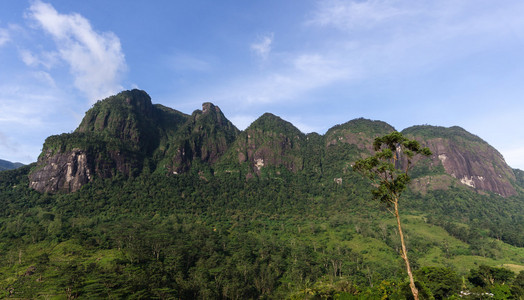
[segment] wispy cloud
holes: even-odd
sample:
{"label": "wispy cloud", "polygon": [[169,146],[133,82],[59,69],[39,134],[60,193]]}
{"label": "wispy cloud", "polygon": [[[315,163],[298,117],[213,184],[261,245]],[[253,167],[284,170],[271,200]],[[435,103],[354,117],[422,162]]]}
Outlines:
{"label": "wispy cloud", "polygon": [[19,49],[19,53],[22,60],[27,66],[34,67],[44,66],[46,69],[50,69],[55,66],[58,62],[59,58],[59,54],[56,52],[44,52],[36,54],[26,49]]}
{"label": "wispy cloud", "polygon": [[[75,87],[81,91],[92,101],[103,98],[121,90],[120,80],[123,73],[127,68],[119,39],[113,32],[98,33],[92,27],[89,21],[79,14],[59,14],[52,5],[39,1],[35,1],[28,10],[28,18],[36,21],[46,33],[50,34],[54,39],[59,57],[67,63],[74,78]],[[29,56],[27,52],[25,58],[26,63],[39,63],[35,56]]]}
{"label": "wispy cloud", "polygon": [[214,93],[220,100],[233,100],[238,104],[242,103],[249,106],[254,105],[269,104],[283,101],[290,102],[298,101],[301,96],[318,88],[324,87],[336,81],[346,78],[351,75],[349,71],[338,66],[336,61],[330,59],[319,54],[300,54],[281,57],[278,63],[283,65],[280,69],[276,69],[252,76],[237,80],[220,88],[220,91]]}
{"label": "wispy cloud", "polygon": [[42,71],[36,71],[32,73],[32,74],[34,78],[50,87],[56,88],[56,84],[53,78],[48,72]]}
{"label": "wispy cloud", "polygon": [[[360,72],[360,77],[374,78],[387,74],[407,75],[416,72],[425,72],[445,66],[453,68],[451,63],[479,52],[497,48],[502,44],[515,43],[522,38],[524,4],[516,2],[505,4],[489,2],[445,0],[431,3],[396,0],[376,0],[360,1],[329,0],[318,2],[316,9],[303,24],[326,36],[320,44],[332,60],[337,60],[340,67]],[[328,32],[334,28],[338,29],[336,33]]]}
{"label": "wispy cloud", "polygon": [[4,136],[0,144],[0,152],[4,159],[20,161],[26,163],[34,161],[41,150],[41,146],[46,136],[72,130],[78,123],[78,119],[72,112],[77,109],[77,104],[73,103],[68,99],[67,94],[54,86],[54,81],[47,73],[39,71],[27,72],[27,76],[19,76],[14,80],[0,83],[0,127]]}
{"label": "wispy cloud", "polygon": [[272,45],[274,37],[274,33],[270,33],[261,37],[254,43],[252,43],[250,47],[253,52],[257,55],[263,59],[267,59],[272,49]]}
{"label": "wispy cloud", "polygon": [[9,33],[7,29],[1,28],[0,29],[0,46],[2,46],[7,43],[10,39]]}
{"label": "wispy cloud", "polygon": [[314,12],[313,16],[307,23],[325,26],[331,26],[346,30],[369,28],[405,15],[410,13],[410,10],[405,8],[396,6],[399,1],[381,0],[359,1],[328,0],[319,2],[318,10]]}

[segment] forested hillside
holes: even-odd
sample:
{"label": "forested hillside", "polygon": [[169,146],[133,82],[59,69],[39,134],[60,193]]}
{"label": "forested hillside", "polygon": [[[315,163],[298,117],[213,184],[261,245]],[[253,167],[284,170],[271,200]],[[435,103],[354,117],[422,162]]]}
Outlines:
{"label": "forested hillside", "polygon": [[12,163],[12,162],[0,159],[0,171],[15,169],[20,167],[24,165],[21,163]]}
{"label": "forested hillside", "polygon": [[[303,133],[290,123],[268,112],[243,131],[236,129],[216,106],[208,102],[190,116],[155,103],[144,92],[135,90],[121,93],[95,104],[74,133],[54,136],[47,139],[37,163],[14,170],[0,172],[0,255],[4,262],[0,267],[0,298],[47,298],[242,299],[375,299],[383,297],[402,299],[410,296],[407,279],[399,253],[400,246],[395,220],[385,206],[371,198],[370,183],[353,170],[354,161],[372,155],[374,138],[396,130],[384,122],[359,119],[335,126],[324,135]],[[479,138],[459,128],[421,126],[408,129],[402,133],[430,147],[434,156],[416,161],[412,173],[413,180],[401,200],[401,214],[411,262],[422,299],[441,299],[462,296],[477,299],[493,294],[496,299],[524,297],[524,200],[522,171],[509,168],[497,151]]]}

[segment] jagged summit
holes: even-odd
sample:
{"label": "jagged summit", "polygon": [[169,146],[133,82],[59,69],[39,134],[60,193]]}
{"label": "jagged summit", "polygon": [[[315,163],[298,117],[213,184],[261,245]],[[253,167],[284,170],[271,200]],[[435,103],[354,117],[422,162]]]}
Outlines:
{"label": "jagged summit", "polygon": [[[159,104],[153,104],[148,94],[140,90],[125,91],[97,102],[87,113],[74,133],[51,136],[46,140],[36,166],[29,175],[31,187],[41,192],[73,192],[97,178],[111,178],[115,176],[133,177],[146,172],[154,172],[173,176],[192,171],[198,172],[203,177],[235,173],[247,179],[257,176],[278,176],[284,172],[295,174],[302,172],[316,178],[328,177],[338,182],[351,173],[351,164],[356,160],[373,153],[372,144],[375,137],[387,134],[395,130],[392,126],[384,122],[359,118],[330,128],[325,135],[313,134],[306,135],[292,124],[271,113],[265,113],[256,120],[244,131],[240,131],[228,120],[219,107],[210,102],[203,103],[201,108],[189,115]],[[486,192],[496,193],[505,197],[515,195],[520,186],[514,172],[495,149],[478,137],[457,126],[449,128],[424,125],[407,128],[402,132],[406,135],[419,140],[435,153],[416,173],[414,188],[423,191],[446,188],[453,184]]]}

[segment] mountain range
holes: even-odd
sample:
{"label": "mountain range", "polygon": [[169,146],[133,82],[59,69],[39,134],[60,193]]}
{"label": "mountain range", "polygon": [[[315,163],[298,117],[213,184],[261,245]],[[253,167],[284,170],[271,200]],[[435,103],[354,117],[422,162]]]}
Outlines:
{"label": "mountain range", "polygon": [[[325,134],[303,133],[292,124],[271,113],[263,114],[244,130],[237,129],[215,104],[206,103],[189,115],[153,102],[146,92],[132,89],[94,103],[75,131],[48,137],[36,163],[0,173],[0,255],[4,262],[0,267],[0,298],[183,299],[406,299],[409,291],[399,252],[400,246],[396,222],[385,204],[373,201],[370,182],[352,169],[355,161],[372,155],[374,138],[396,131],[391,125],[381,121],[356,119],[331,127]],[[475,295],[493,294],[495,299],[524,297],[524,171],[509,167],[499,152],[480,138],[459,127],[419,125],[402,130],[402,134],[430,148],[432,155],[414,160],[409,188],[402,194],[400,203],[401,219],[415,279],[425,299],[477,299]]]}
{"label": "mountain range", "polygon": [[20,167],[24,166],[24,164],[17,162],[14,163],[9,161],[0,159],[0,171],[15,169]]}
{"label": "mountain range", "polygon": [[[36,166],[30,173],[30,187],[40,192],[57,193],[75,192],[95,178],[111,178],[115,176],[134,177],[144,172],[159,173],[173,176],[189,172],[201,173],[201,177],[234,174],[247,179],[285,172],[292,174],[308,174],[337,181],[351,170],[351,164],[356,160],[371,154],[373,138],[396,130],[385,122],[362,119],[357,119],[332,127],[323,136],[316,133],[304,134],[292,124],[270,113],[264,114],[243,131],[238,130],[224,115],[220,108],[211,103],[204,103],[201,110],[196,110],[190,115],[152,102],[148,94],[140,90],[130,90],[97,102],[87,113],[76,130],[72,133],[50,136],[45,142]],[[406,136],[419,141],[433,152],[432,157],[417,164],[412,189],[422,192],[443,189],[458,185],[473,189],[480,193],[491,193],[506,197],[517,195],[522,189],[522,171],[510,168],[498,151],[480,138],[457,126],[448,128],[428,125],[408,127],[401,132]]]}

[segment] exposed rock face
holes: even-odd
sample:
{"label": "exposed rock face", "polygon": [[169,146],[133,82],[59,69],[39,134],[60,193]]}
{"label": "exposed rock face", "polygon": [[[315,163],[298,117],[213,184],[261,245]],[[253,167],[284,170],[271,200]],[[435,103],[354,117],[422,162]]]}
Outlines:
{"label": "exposed rock face", "polygon": [[[143,90],[126,91],[98,102],[89,110],[79,126],[73,133],[51,136],[46,141],[36,167],[29,175],[31,188],[41,192],[74,192],[96,178],[110,178],[118,174],[128,177],[139,175],[147,166],[148,172],[159,172],[163,174],[180,174],[195,169],[199,174],[238,173],[248,178],[274,172],[279,175],[285,170],[293,173],[305,172],[309,178],[329,178],[337,184],[345,184],[351,175],[351,163],[374,152],[372,146],[374,138],[393,132],[394,128],[385,122],[362,119],[356,119],[329,129],[325,136],[314,133],[305,135],[293,125],[270,113],[266,113],[241,132],[225,117],[220,108],[208,102],[190,116],[158,104],[153,105],[149,96]],[[423,166],[414,181],[422,192],[435,189],[444,189],[453,184],[468,186],[480,191],[492,192],[506,197],[518,194],[515,188],[524,189],[524,176],[510,168],[498,152],[481,139],[458,127],[447,128],[430,126],[415,126],[402,131],[407,137],[417,139],[434,152],[432,158],[415,164]]]}
{"label": "exposed rock face", "polygon": [[240,164],[247,162],[252,166],[252,170],[259,174],[263,166],[283,166],[289,170],[295,172],[303,168],[302,158],[300,154],[300,148],[299,137],[289,137],[282,134],[272,133],[254,130],[250,130],[247,135],[247,139],[244,145],[240,146],[238,153],[238,161]]}
{"label": "exposed rock face", "polygon": [[91,181],[95,176],[101,178],[110,178],[116,175],[117,172],[126,176],[130,176],[134,169],[139,168],[137,160],[130,154],[123,155],[120,151],[115,151],[95,153],[91,150],[75,148],[70,151],[62,152],[54,152],[50,150],[40,157],[37,163],[37,167],[29,175],[30,187],[38,191],[50,193],[64,192],[66,193],[78,191],[81,187]]}
{"label": "exposed rock face", "polygon": [[235,139],[239,131],[223,114],[219,108],[210,103],[204,103],[202,109],[196,111],[190,116],[160,105],[153,105],[147,93],[138,90],[126,91],[98,102],[90,109],[74,133],[48,137],[44,145],[44,149],[35,169],[30,175],[31,187],[41,192],[74,192],[95,178],[109,178],[118,174],[128,177],[138,175],[146,165],[151,172],[157,168],[168,171],[169,174],[177,174],[189,171],[194,163],[212,165],[221,157]]}
{"label": "exposed rock face", "polygon": [[139,172],[142,167],[144,157],[151,154],[153,149],[158,143],[158,130],[153,121],[155,110],[148,95],[144,91],[135,90],[127,91],[98,102],[89,110],[79,126],[73,133],[54,136],[49,137],[44,144],[43,152],[39,158],[36,168],[30,173],[30,187],[38,191],[51,193],[76,191],[96,177],[103,178],[109,178],[119,173],[125,176],[132,176],[134,172]]}
{"label": "exposed rock face", "polygon": [[71,192],[76,191],[91,180],[92,172],[88,166],[86,153],[80,149],[77,148],[67,153],[60,153],[52,154],[50,151],[39,160],[38,165],[42,166],[29,175],[30,181],[30,187],[41,192],[55,193],[60,191],[65,192]]}
{"label": "exposed rock face", "polygon": [[176,146],[168,154],[172,159],[169,169],[171,173],[176,174],[187,172],[195,161],[210,165],[216,163],[221,156],[227,151],[238,135],[239,131],[223,114],[219,108],[211,103],[207,102],[202,105],[202,110],[195,111],[189,119],[177,133],[173,143]]}
{"label": "exposed rock face", "polygon": [[459,127],[453,127],[449,128],[428,126],[417,126],[405,130],[406,133],[420,140],[423,145],[429,147],[433,153],[432,158],[432,166],[442,165],[446,173],[455,178],[462,184],[476,189],[482,191],[487,191],[495,193],[505,197],[516,195],[517,191],[512,184],[515,180],[515,176],[512,170],[505,162],[501,154],[481,139],[467,132]]}

